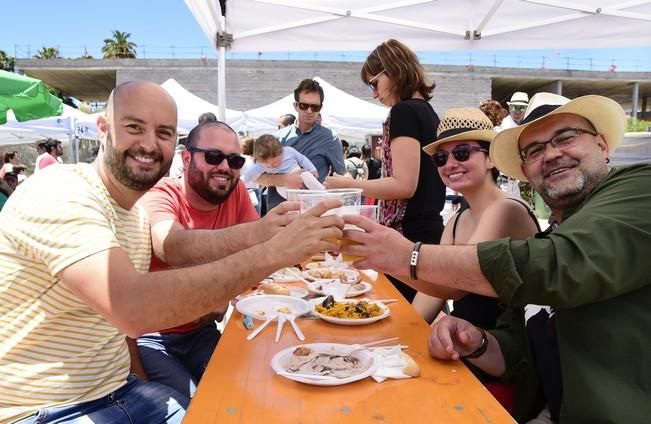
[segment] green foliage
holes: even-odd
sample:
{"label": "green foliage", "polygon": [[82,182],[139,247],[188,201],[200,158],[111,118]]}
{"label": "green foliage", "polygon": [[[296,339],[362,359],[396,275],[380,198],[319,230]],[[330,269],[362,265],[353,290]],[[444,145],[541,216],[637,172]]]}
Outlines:
{"label": "green foliage", "polygon": [[520,194],[522,199],[526,202],[533,207],[535,204],[534,191],[530,184],[528,182],[524,181],[519,181],[518,186],[519,184]]}
{"label": "green foliage", "polygon": [[627,117],[627,125],[626,132],[646,132],[651,131],[651,122],[643,120],[639,120],[632,117]]}
{"label": "green foliage", "polygon": [[14,57],[12,57],[8,55],[4,51],[0,50],[0,70],[3,70],[12,72],[14,69]]}
{"label": "green foliage", "polygon": [[104,40],[104,46],[102,47],[102,51],[104,59],[131,58],[136,58],[136,44],[128,40],[132,34],[115,30],[112,32],[113,38],[108,38]]}
{"label": "green foliage", "polygon": [[33,56],[34,58],[39,59],[55,59],[60,58],[58,48],[52,47],[47,47],[43,46],[40,50],[38,50],[36,55]]}

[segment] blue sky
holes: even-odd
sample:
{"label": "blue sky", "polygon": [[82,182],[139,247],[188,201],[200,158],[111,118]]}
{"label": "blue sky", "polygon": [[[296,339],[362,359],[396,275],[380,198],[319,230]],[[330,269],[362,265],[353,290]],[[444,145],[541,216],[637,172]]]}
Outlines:
{"label": "blue sky", "polygon": [[[85,47],[93,57],[101,57],[100,50],[104,39],[110,37],[113,29],[131,33],[131,40],[138,44],[138,57],[160,57],[197,58],[203,56],[216,57],[207,39],[182,0],[112,0],[108,1],[84,0],[24,0],[9,2],[10,6],[4,5],[0,30],[0,50],[4,50],[7,54],[21,58],[33,56],[40,47],[58,47],[63,57],[77,57],[83,54]],[[568,64],[574,69],[606,70],[613,61],[619,71],[651,71],[651,47],[634,49],[543,50],[533,51],[465,52],[453,52],[420,54],[424,63],[489,65],[539,68],[543,63],[546,68],[565,68]],[[341,54],[290,54],[292,58],[314,59],[363,60],[367,52]],[[247,58],[257,58],[256,54],[237,54],[230,57]],[[287,58],[288,54],[269,54],[266,58]]]}

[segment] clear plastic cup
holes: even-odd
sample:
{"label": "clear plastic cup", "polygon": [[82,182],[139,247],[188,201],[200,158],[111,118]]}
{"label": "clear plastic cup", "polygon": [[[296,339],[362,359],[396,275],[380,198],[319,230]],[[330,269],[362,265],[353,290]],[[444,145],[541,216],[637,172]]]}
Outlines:
{"label": "clear plastic cup", "polygon": [[[378,205],[361,205],[354,207],[350,207],[341,214],[344,215],[361,215],[366,217],[376,222],[377,222],[378,218]],[[362,257],[355,256],[348,254],[343,254],[343,261],[349,263],[357,261],[363,259]],[[354,225],[350,224],[346,224],[345,229],[352,230],[363,231],[362,229]],[[355,242],[348,239],[343,239],[341,242],[343,246],[356,244]]]}
{"label": "clear plastic cup", "polygon": [[328,199],[336,199],[342,201],[342,207],[333,209],[326,212],[326,214],[333,214],[342,215],[347,208],[352,207],[361,207],[361,197],[362,189],[333,189],[314,193],[296,194],[301,205],[301,213],[315,206],[321,202]]}

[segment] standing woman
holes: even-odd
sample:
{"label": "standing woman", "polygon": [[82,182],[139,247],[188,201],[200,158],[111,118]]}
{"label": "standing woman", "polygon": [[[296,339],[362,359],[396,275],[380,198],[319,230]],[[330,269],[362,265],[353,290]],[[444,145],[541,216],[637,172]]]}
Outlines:
{"label": "standing woman", "polygon": [[[440,213],[445,203],[445,187],[436,171],[431,158],[421,150],[435,139],[439,119],[429,102],[435,84],[429,84],[423,68],[414,52],[397,40],[391,39],[377,46],[367,58],[361,70],[361,77],[378,101],[391,108],[383,127],[382,152],[383,150],[382,178],[371,180],[357,180],[337,175],[326,178],[326,188],[362,188],[364,195],[379,199],[379,222],[400,232],[411,241],[435,245],[439,242],[443,229],[443,221]],[[408,301],[412,301],[417,291],[389,275],[392,281]]]}

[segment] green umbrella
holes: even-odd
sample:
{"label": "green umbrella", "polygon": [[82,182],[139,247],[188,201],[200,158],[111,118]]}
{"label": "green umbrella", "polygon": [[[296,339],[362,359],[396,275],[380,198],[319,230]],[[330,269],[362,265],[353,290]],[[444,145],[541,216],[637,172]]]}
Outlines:
{"label": "green umbrella", "polygon": [[51,94],[48,90],[47,86],[40,80],[9,72],[0,70],[0,124],[5,124],[7,121],[7,110],[12,109],[17,120],[21,122],[29,120],[59,115],[63,114],[63,107],[62,100]]}

